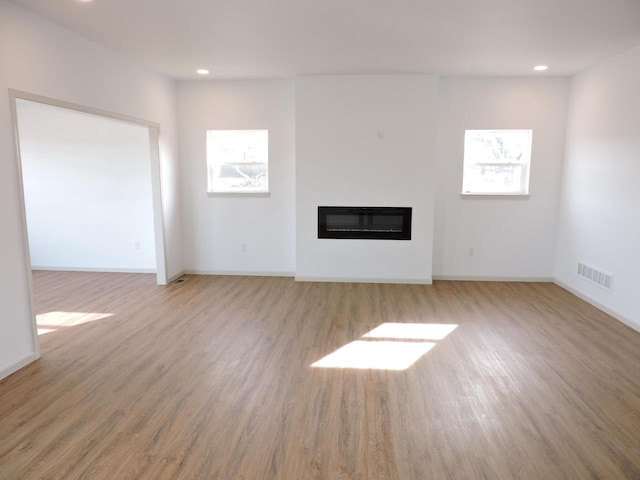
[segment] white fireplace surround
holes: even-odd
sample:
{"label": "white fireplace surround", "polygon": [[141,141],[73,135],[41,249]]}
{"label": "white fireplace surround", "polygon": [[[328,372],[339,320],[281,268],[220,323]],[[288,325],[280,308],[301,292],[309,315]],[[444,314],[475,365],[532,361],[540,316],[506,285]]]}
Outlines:
{"label": "white fireplace surround", "polygon": [[[438,77],[427,75],[379,75],[373,76],[300,77],[296,82],[296,280],[404,283],[431,283],[434,215],[434,166],[436,151],[438,96]],[[344,205],[413,206],[413,232],[410,241],[372,241],[355,239],[329,242],[317,238],[317,205]]]}

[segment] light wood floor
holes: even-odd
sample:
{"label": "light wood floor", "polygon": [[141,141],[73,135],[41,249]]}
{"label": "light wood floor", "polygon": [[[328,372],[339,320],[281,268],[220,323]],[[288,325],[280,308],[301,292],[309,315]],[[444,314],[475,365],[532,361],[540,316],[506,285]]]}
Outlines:
{"label": "light wood floor", "polygon": [[[640,334],[551,284],[438,282],[431,286],[299,283],[287,278],[191,277],[181,286],[157,287],[151,275],[38,272],[34,276],[38,314],[43,314],[42,359],[0,382],[0,480],[59,479],[236,479],[240,480],[369,479],[640,479]],[[310,365],[353,341],[376,342],[362,336],[383,323],[453,324],[459,326],[404,371],[315,368]],[[408,348],[420,340],[403,340]]]}

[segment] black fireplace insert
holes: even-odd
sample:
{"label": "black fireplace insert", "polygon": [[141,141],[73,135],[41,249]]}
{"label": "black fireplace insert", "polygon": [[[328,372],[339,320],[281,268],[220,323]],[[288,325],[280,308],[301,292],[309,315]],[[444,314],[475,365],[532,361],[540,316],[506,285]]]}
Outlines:
{"label": "black fireplace insert", "polygon": [[380,239],[411,240],[412,207],[350,207],[318,206],[318,238],[345,239]]}

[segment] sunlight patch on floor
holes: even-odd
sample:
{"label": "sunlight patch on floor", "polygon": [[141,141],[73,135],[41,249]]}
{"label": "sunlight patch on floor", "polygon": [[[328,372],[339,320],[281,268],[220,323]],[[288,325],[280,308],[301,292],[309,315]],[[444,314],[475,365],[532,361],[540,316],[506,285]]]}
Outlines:
{"label": "sunlight patch on floor", "polygon": [[36,318],[38,329],[38,335],[43,335],[57,330],[61,328],[69,327],[91,322],[113,316],[115,314],[107,313],[65,312],[54,311],[35,316]]}
{"label": "sunlight patch on floor", "polygon": [[312,365],[313,367],[330,368],[373,369],[386,370],[405,370],[433,347],[435,343],[418,342],[374,341],[354,341],[340,348]]}
{"label": "sunlight patch on floor", "polygon": [[399,339],[424,340],[440,340],[444,338],[457,328],[457,324],[432,324],[404,323],[384,323],[364,335],[363,338],[376,338]]}
{"label": "sunlight patch on floor", "polygon": [[384,323],[362,336],[360,340],[354,341],[342,347],[311,365],[312,367],[325,368],[339,368],[393,370],[397,371],[406,370],[436,345],[435,341],[442,340],[456,329],[458,325],[452,324]]}

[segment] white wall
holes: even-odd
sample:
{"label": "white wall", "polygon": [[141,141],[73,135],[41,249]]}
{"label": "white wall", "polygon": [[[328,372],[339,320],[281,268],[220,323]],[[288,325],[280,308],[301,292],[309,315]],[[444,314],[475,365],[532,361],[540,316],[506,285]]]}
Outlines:
{"label": "white wall", "polygon": [[[296,151],[297,279],[348,280],[431,283],[434,200],[434,167],[436,148],[438,77],[426,75],[380,75],[376,76],[345,76],[301,77],[296,80]],[[317,239],[317,208],[321,206],[384,206],[413,207],[412,241],[376,240]]]}
{"label": "white wall", "polygon": [[[268,80],[264,81],[198,81],[180,82],[178,88],[180,154],[182,169],[184,265],[187,271],[197,273],[238,273],[271,275],[278,274],[291,275],[295,268],[295,113],[294,108],[295,98],[294,83],[290,80]],[[269,183],[270,195],[207,194],[206,145],[206,133],[207,129],[267,129],[269,134]],[[242,253],[241,244],[247,244],[247,251]]]}
{"label": "white wall", "polygon": [[37,350],[33,336],[32,312],[30,306],[28,254],[25,250],[24,225],[20,204],[19,180],[13,137],[8,89],[12,88],[57,99],[156,122],[161,125],[161,160],[167,265],[170,276],[182,271],[179,193],[179,177],[176,149],[175,83],[137,65],[133,62],[65,30],[4,0],[0,0],[0,206],[0,272],[0,304],[3,310],[0,320],[0,378],[36,357]]}
{"label": "white wall", "polygon": [[156,267],[151,180],[151,159],[149,145],[149,132],[147,127],[19,99],[17,105],[21,160],[31,262],[35,269],[55,269],[154,272]]}
{"label": "white wall", "polygon": [[[573,78],[569,112],[566,155],[555,261],[555,274],[558,281],[576,293],[599,305],[640,330],[640,91],[640,46],[597,66]],[[612,293],[576,276],[578,260],[585,262],[615,275]]]}
{"label": "white wall", "polygon": [[[561,171],[563,159],[569,80],[564,78],[442,78],[440,82],[440,124],[438,145],[436,218],[434,256],[434,276],[441,278],[484,279],[552,279]],[[465,129],[533,129],[533,138],[529,197],[461,197],[464,133]],[[475,252],[474,256],[467,255],[472,247]]]}

